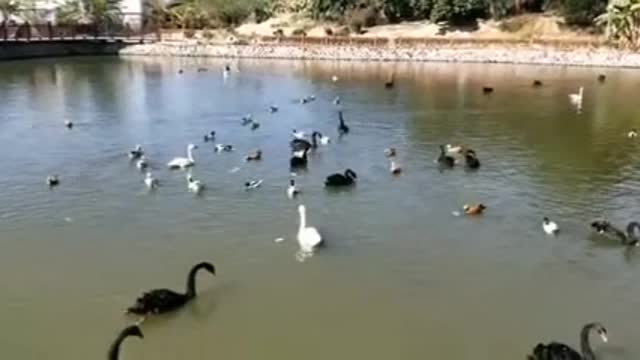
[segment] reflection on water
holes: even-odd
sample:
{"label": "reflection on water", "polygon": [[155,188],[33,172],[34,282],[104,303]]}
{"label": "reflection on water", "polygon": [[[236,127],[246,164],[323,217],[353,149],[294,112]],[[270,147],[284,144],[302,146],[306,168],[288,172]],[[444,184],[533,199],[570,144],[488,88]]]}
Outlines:
{"label": "reflection on water", "polygon": [[[121,313],[144,288],[184,286],[183,271],[196,261],[211,260],[219,271],[216,279],[198,278],[199,298],[182,311],[144,323],[145,340],[125,343],[127,359],[292,359],[297,358],[400,359],[519,359],[539,341],[559,340],[578,347],[578,330],[584,322],[599,320],[609,328],[612,344],[597,347],[606,359],[635,360],[640,356],[633,311],[640,303],[640,257],[591,234],[588,224],[594,217],[605,216],[618,225],[640,217],[634,200],[640,189],[638,142],[625,137],[630,128],[639,127],[635,99],[640,76],[630,70],[485,65],[240,61],[225,82],[222,75],[223,61],[204,59],[81,58],[0,63],[2,117],[0,127],[3,170],[0,174],[0,229],[0,284],[2,288],[0,346],[7,358],[89,359],[103,356],[114,335],[128,323]],[[287,199],[291,129],[318,130],[333,140],[309,155],[309,171],[298,174],[296,182],[303,192],[296,200]],[[302,264],[295,260],[298,203],[313,209],[313,220],[328,245]],[[483,166],[478,172],[466,172],[460,167],[440,173],[434,163],[441,143],[462,143],[478,151]],[[164,165],[192,142],[199,144],[193,176],[207,184],[207,191],[195,198],[187,189],[184,171],[169,172]],[[140,142],[161,185],[155,192],[146,191],[143,174],[127,159],[127,151]],[[358,185],[346,191],[326,191],[323,186],[325,176],[350,167],[358,173]],[[489,207],[482,217],[451,216],[465,204],[482,202]],[[391,177],[383,149],[395,146],[403,175]],[[201,138],[215,129],[218,142],[233,144],[236,152],[218,153]],[[335,98],[339,96],[350,134],[338,138]],[[544,215],[558,222],[563,232],[556,238],[546,237],[540,224]],[[567,97],[581,86],[585,87],[582,111],[578,115]],[[261,125],[255,132],[241,125],[241,117],[250,112]],[[48,174],[60,174],[62,185],[50,191],[43,182]],[[258,147],[263,151],[263,161],[244,163],[244,156]],[[243,184],[250,179],[264,179],[261,188],[246,192]],[[390,73],[395,72],[395,89],[383,88]],[[301,106],[296,100],[314,94],[317,100]],[[604,85],[595,79],[602,70],[608,75]],[[64,119],[77,125],[70,131],[63,126]],[[269,113],[270,104],[279,104],[279,112]],[[484,86],[494,87],[494,93],[482,94]],[[530,86],[536,78],[545,84],[541,87]]]}

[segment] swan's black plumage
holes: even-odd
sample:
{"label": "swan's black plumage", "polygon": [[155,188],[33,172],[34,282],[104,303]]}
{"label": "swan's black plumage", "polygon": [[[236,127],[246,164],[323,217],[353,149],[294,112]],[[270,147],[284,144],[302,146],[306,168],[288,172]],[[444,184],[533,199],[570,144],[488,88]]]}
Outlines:
{"label": "swan's black plumage", "polygon": [[636,246],[640,245],[640,240],[636,235],[636,230],[640,230],[640,223],[634,221],[629,223],[626,228],[626,233],[614,226],[606,220],[599,220],[591,223],[591,227],[599,233],[617,237],[623,245],[628,246]]}
{"label": "swan's black plumage", "polygon": [[311,142],[305,139],[293,139],[290,143],[290,144],[292,151],[298,151],[309,150],[313,148],[317,148],[317,136],[319,136],[318,132],[314,131],[312,134],[311,138]]}
{"label": "swan's black plumage", "polygon": [[474,151],[470,149],[466,151],[465,157],[465,161],[467,168],[472,169],[476,169],[480,168],[480,162],[475,152]]}
{"label": "swan's black plumage", "polygon": [[581,344],[581,354],[567,345],[556,342],[552,342],[546,345],[540,343],[533,349],[533,353],[527,356],[527,360],[596,360],[595,355],[589,341],[589,336],[591,331],[595,331],[606,341],[607,330],[599,323],[589,323],[583,327],[580,334]]}
{"label": "swan's black plumage", "polygon": [[339,121],[338,132],[341,134],[345,134],[349,132],[349,127],[346,125],[344,120],[342,111],[339,111],[338,113],[339,117]]}
{"label": "swan's black plumage", "polygon": [[328,176],[325,181],[325,186],[331,187],[348,186],[353,184],[357,178],[357,174],[351,169],[347,169],[343,174],[336,173]]}
{"label": "swan's black plumage", "polygon": [[208,262],[202,262],[195,265],[189,272],[187,279],[186,293],[182,294],[168,289],[156,289],[145,293],[136,300],[136,303],[127,310],[128,313],[141,315],[152,314],[159,314],[172,311],[182,307],[196,296],[195,278],[198,271],[202,269],[206,270],[215,276],[215,266]]}
{"label": "swan's black plumage", "polygon": [[394,74],[391,74],[389,78],[385,83],[385,87],[386,89],[390,89],[394,88],[395,84],[395,78]]}
{"label": "swan's black plumage", "polygon": [[308,159],[307,158],[308,149],[302,150],[304,152],[303,153],[301,157],[295,155],[290,158],[290,167],[293,168],[302,168],[307,166]]}
{"label": "swan's black plumage", "polygon": [[488,94],[492,93],[495,90],[493,89],[495,88],[486,86],[484,87],[483,88],[483,93]]}
{"label": "swan's black plumage", "polygon": [[446,154],[445,146],[444,145],[440,145],[440,154],[437,160],[438,164],[441,166],[450,168],[454,166],[455,164],[455,159],[452,157]]}
{"label": "swan's black plumage", "polygon": [[109,349],[108,354],[108,360],[118,360],[120,347],[123,342],[127,337],[134,336],[141,338],[145,338],[144,337],[139,327],[134,325],[135,326],[130,326],[122,330],[112,344]]}

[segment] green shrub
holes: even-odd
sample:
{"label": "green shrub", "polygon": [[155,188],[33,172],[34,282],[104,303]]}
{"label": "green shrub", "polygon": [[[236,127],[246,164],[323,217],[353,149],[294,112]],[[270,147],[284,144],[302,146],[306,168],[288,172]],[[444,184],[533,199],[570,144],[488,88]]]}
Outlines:
{"label": "green shrub", "polygon": [[455,24],[466,24],[475,22],[477,18],[485,17],[486,13],[486,4],[484,0],[436,0],[430,16],[431,20],[435,22],[446,21]]}
{"label": "green shrub", "polygon": [[206,30],[202,32],[202,37],[207,40],[211,40],[214,36],[213,32],[209,31],[210,30]]}
{"label": "green shrub", "polygon": [[306,31],[304,29],[300,28],[297,28],[293,30],[291,34],[293,36],[307,36]]}
{"label": "green shrub", "polygon": [[390,22],[394,23],[406,20],[417,20],[429,18],[431,12],[434,4],[434,0],[386,0],[382,6],[382,10],[385,16]]}
{"label": "green shrub", "polygon": [[195,37],[195,30],[193,29],[185,29],[183,32],[183,36],[188,39],[191,39]]}
{"label": "green shrub", "polygon": [[565,21],[568,25],[587,26],[593,25],[594,20],[597,16],[606,11],[607,1],[605,0],[564,0],[562,7],[562,11]]}

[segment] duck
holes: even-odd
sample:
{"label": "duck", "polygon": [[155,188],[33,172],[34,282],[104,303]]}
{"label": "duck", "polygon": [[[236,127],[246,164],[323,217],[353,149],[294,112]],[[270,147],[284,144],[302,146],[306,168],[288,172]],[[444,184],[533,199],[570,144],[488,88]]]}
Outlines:
{"label": "duck", "polygon": [[298,131],[297,129],[293,129],[292,131],[292,135],[294,138],[295,139],[303,139],[306,137],[306,133],[302,131]]}
{"label": "duck", "polygon": [[254,152],[247,155],[245,158],[246,161],[260,161],[262,158],[262,151],[258,149]]}
{"label": "duck", "polygon": [[614,226],[606,220],[597,220],[591,223],[591,227],[599,234],[607,235],[616,237],[621,241],[622,245],[631,247],[634,246],[640,246],[640,240],[636,234],[636,230],[640,230],[640,223],[633,221],[628,224],[626,228],[626,233]]}
{"label": "duck", "polygon": [[481,215],[484,211],[486,208],[486,206],[480,203],[481,204],[476,204],[472,205],[466,204],[463,206],[463,210],[466,215]]}
{"label": "duck", "polygon": [[125,339],[129,337],[137,337],[141,339],[145,338],[141,330],[138,325],[132,325],[134,326],[129,326],[123,329],[118,335],[114,341],[111,345],[108,351],[108,360],[118,360],[119,358],[120,348]]}
{"label": "duck", "polygon": [[534,88],[535,87],[541,87],[543,85],[542,81],[538,80],[534,80],[532,84]]}
{"label": "duck", "polygon": [[288,187],[286,192],[288,197],[288,198],[292,199],[296,197],[296,196],[300,194],[300,191],[296,185],[295,180],[293,179],[291,179]]}
{"label": "duck", "polygon": [[184,72],[184,70],[183,69],[179,69],[178,72],[178,74],[183,74]]}
{"label": "duck", "polygon": [[303,149],[302,152],[301,157],[300,154],[294,154],[290,159],[290,167],[293,169],[306,167],[308,162],[307,154],[309,150],[310,149]]}
{"label": "duck", "polygon": [[144,155],[144,151],[142,150],[142,146],[139,144],[135,146],[134,149],[129,152],[129,158],[132,160],[136,160],[143,156]]}
{"label": "duck", "polygon": [[393,73],[391,73],[388,79],[385,83],[384,86],[386,89],[390,89],[394,88],[395,84],[395,74]]}
{"label": "duck", "polygon": [[224,66],[223,71],[223,77],[225,78],[229,77],[230,73],[231,73],[231,69],[229,65],[228,64]]}
{"label": "duck", "polygon": [[344,174],[336,173],[328,176],[325,181],[325,187],[338,187],[349,186],[354,184],[356,179],[357,179],[357,175],[354,171],[350,169],[346,169]]}
{"label": "duck", "polygon": [[217,152],[229,152],[233,151],[233,146],[228,144],[216,144],[214,148],[214,151]]}
{"label": "duck", "polygon": [[384,150],[384,153],[386,157],[395,157],[397,152],[396,150],[397,149],[392,147]]}
{"label": "duck", "polygon": [[455,163],[455,159],[452,157],[446,154],[445,146],[441,144],[440,149],[440,154],[437,160],[437,162],[440,166],[445,167],[451,168],[454,167]]}
{"label": "duck", "polygon": [[459,156],[465,153],[467,149],[464,145],[460,145],[446,144],[445,146],[446,154],[452,156]]}
{"label": "duck", "polygon": [[271,113],[275,113],[279,111],[279,109],[275,104],[274,106],[273,104],[269,106],[269,112]]}
{"label": "duck", "polygon": [[595,331],[600,337],[603,342],[608,342],[607,330],[603,325],[597,322],[584,325],[580,333],[581,354],[567,345],[557,342],[552,342],[547,345],[540,343],[533,349],[532,354],[527,356],[527,360],[596,360],[596,356],[590,343],[590,334]]}
{"label": "duck", "polygon": [[258,180],[251,180],[247,182],[245,182],[245,189],[248,190],[255,189],[261,186],[263,180],[261,179]]}
{"label": "duck", "polygon": [[136,167],[140,170],[146,170],[149,166],[149,165],[144,155],[143,156],[139,158],[139,159],[136,163]]}
{"label": "duck", "polygon": [[543,220],[542,225],[544,232],[548,234],[549,235],[556,235],[558,234],[560,230],[558,226],[555,222],[550,220],[548,217],[544,217]]}
{"label": "duck", "polygon": [[480,168],[480,162],[474,150],[468,149],[465,153],[465,164],[468,169],[470,169],[475,170]]}
{"label": "duck", "polygon": [[245,126],[252,123],[253,122],[253,118],[252,114],[247,114],[241,118],[241,125],[244,126]]}
{"label": "duck", "polygon": [[307,252],[312,252],[321,245],[323,244],[323,238],[315,227],[308,227],[306,221],[306,207],[302,204],[298,206],[299,216],[299,228],[298,232],[297,237],[298,242],[302,251]]}
{"label": "duck", "polygon": [[342,111],[339,111],[338,114],[339,118],[339,122],[338,131],[341,135],[349,133],[349,128],[345,123]]}
{"label": "duck", "polygon": [[158,187],[160,185],[159,184],[158,180],[154,178],[151,172],[146,172],[144,182],[148,189],[152,190]]}
{"label": "duck", "polygon": [[636,129],[634,129],[636,128],[632,129],[628,132],[627,136],[629,137],[627,138],[634,138],[638,137],[638,133]]}
{"label": "duck", "polygon": [[401,167],[397,165],[394,161],[391,161],[390,164],[390,172],[394,175],[400,175],[402,171]]}
{"label": "duck", "polygon": [[155,289],[144,293],[136,299],[135,303],[127,309],[127,314],[145,315],[161,314],[171,312],[183,307],[196,297],[196,275],[201,270],[205,270],[214,275],[216,274],[215,268],[213,264],[209,262],[200,262],[192,267],[187,276],[187,284],[185,293],[180,293],[167,289]]}
{"label": "duck", "polygon": [[334,75],[333,75],[331,79],[332,79],[332,82],[338,82],[339,80],[338,76]]}
{"label": "duck", "polygon": [[200,180],[195,180],[191,174],[187,174],[188,187],[189,191],[190,191],[195,194],[200,194],[204,190],[205,186]]}
{"label": "duck", "polygon": [[578,93],[575,93],[569,94],[569,98],[572,105],[579,107],[583,106],[582,105],[583,98],[583,94],[584,88],[582,87],[580,87]]}
{"label": "duck", "polygon": [[74,123],[69,120],[65,120],[64,122],[64,126],[69,129],[72,129],[74,125]]}
{"label": "duck", "polygon": [[59,185],[60,183],[59,176],[57,175],[50,175],[46,177],[46,182],[49,187],[54,187]]}
{"label": "duck", "polygon": [[[330,144],[330,139],[328,136],[324,136],[322,133],[318,132],[314,132],[315,134],[318,138],[321,145],[326,145]],[[313,133],[312,136],[313,138]]]}
{"label": "duck", "polygon": [[338,96],[334,98],[333,103],[333,104],[337,106],[341,104],[341,98]]}
{"label": "duck", "polygon": [[489,94],[494,92],[494,88],[493,87],[485,86],[482,89],[483,93],[485,94]]}
{"label": "duck", "polygon": [[211,131],[209,134],[205,134],[204,137],[204,142],[210,142],[214,141],[216,136],[216,132],[215,131]]}
{"label": "duck", "polygon": [[187,150],[187,157],[176,157],[166,165],[171,169],[185,169],[191,167],[195,165],[195,160],[193,156],[193,150],[199,148],[193,144],[189,144]]}
{"label": "duck", "polygon": [[251,126],[251,130],[256,130],[260,127],[260,123],[253,121],[255,122],[252,122]]}
{"label": "duck", "polygon": [[600,83],[604,83],[606,80],[606,76],[603,74],[599,74],[597,78]]}

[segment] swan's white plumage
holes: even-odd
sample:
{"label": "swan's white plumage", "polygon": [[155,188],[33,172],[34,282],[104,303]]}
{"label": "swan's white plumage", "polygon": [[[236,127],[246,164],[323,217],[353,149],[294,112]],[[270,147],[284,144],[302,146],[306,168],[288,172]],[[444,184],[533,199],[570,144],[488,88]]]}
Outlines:
{"label": "swan's white plumage", "polygon": [[188,189],[195,194],[197,194],[201,193],[204,189],[204,185],[201,181],[197,180],[195,180],[190,173],[187,177],[188,183]]}
{"label": "swan's white plumage", "polygon": [[303,205],[299,205],[298,211],[299,209],[300,221],[299,228],[297,238],[300,246],[303,251],[308,252],[312,252],[316,248],[322,244],[323,240],[320,234],[316,228],[312,227],[307,227],[306,222],[306,207]]}
{"label": "swan's white plumage", "polygon": [[193,157],[193,150],[198,148],[194,144],[189,144],[187,151],[187,158],[181,157],[176,157],[166,165],[172,169],[184,169],[192,166],[196,163]]}
{"label": "swan's white plumage", "polygon": [[158,180],[154,178],[150,172],[147,172],[146,175],[144,182],[146,186],[150,189],[153,189],[157,187],[159,183],[158,184]]}
{"label": "swan's white plumage", "polygon": [[287,189],[287,194],[288,198],[292,199],[296,197],[300,192],[295,183],[292,179],[289,186]]}
{"label": "swan's white plumage", "polygon": [[578,93],[570,94],[569,93],[569,97],[571,104],[579,108],[583,107],[582,106],[583,98],[583,92],[584,88],[580,87]]}

